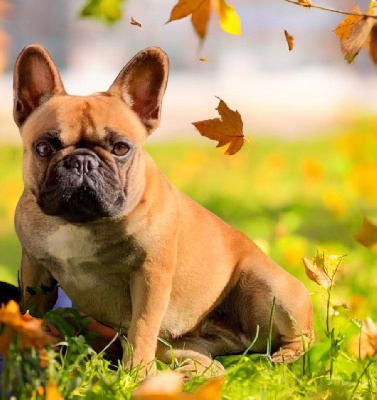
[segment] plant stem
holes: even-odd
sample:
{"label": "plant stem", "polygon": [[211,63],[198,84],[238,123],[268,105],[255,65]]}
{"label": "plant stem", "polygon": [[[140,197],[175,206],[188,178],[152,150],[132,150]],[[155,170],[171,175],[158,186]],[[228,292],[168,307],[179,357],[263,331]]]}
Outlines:
{"label": "plant stem", "polygon": [[272,356],[271,355],[272,339],[272,332],[273,322],[275,307],[276,297],[274,297],[272,303],[271,311],[270,315],[269,324],[268,338],[267,343],[267,348],[266,352],[268,357]]}
{"label": "plant stem", "polygon": [[326,11],[340,14],[344,15],[357,16],[365,18],[371,18],[376,19],[377,15],[370,15],[362,13],[359,14],[354,12],[349,12],[345,11],[316,5],[313,4],[309,6],[307,5],[301,4],[297,1],[291,0],[284,0],[284,1],[300,6],[307,8],[312,8]]}
{"label": "plant stem", "polygon": [[352,390],[350,398],[351,397],[352,399],[354,395],[361,381],[361,380],[367,371],[370,366],[375,360],[371,359],[364,369],[359,378],[353,390]]}
{"label": "plant stem", "polygon": [[326,313],[326,332],[328,336],[330,333],[330,314],[331,296],[331,288],[333,287],[330,287],[327,292],[328,294],[327,300]]}

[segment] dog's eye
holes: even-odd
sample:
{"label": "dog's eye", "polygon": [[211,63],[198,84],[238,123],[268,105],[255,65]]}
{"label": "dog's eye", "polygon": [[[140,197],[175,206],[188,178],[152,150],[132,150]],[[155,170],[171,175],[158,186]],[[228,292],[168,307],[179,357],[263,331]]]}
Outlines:
{"label": "dog's eye", "polygon": [[54,151],[53,146],[52,148],[51,144],[47,141],[44,140],[37,143],[35,149],[37,154],[42,157],[48,157],[52,155]]}
{"label": "dog's eye", "polygon": [[116,156],[120,157],[124,156],[130,151],[130,147],[127,143],[123,142],[119,142],[113,145],[112,153]]}

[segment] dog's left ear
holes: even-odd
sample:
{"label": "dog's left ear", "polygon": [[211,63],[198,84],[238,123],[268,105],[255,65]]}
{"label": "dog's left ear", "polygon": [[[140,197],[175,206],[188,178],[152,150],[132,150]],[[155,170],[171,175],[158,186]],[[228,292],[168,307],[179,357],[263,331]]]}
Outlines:
{"label": "dog's left ear", "polygon": [[136,55],[122,70],[111,86],[108,91],[112,95],[120,96],[138,115],[150,134],[159,126],[160,120],[162,99],[166,89],[169,71],[169,62],[167,54],[157,47],[149,47]]}

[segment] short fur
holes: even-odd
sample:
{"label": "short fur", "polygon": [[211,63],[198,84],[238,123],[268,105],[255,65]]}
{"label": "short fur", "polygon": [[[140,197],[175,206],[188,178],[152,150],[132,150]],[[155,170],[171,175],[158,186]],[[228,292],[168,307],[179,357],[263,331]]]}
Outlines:
{"label": "short fur", "polygon": [[[273,262],[247,237],[183,194],[170,183],[143,148],[144,139],[159,125],[162,99],[168,78],[168,57],[160,48],[148,48],[138,54],[125,66],[108,91],[84,97],[67,95],[55,64],[45,49],[37,44],[25,48],[18,57],[14,70],[15,120],[20,128],[24,149],[23,173],[25,188],[16,211],[16,230],[23,249],[21,272],[22,310],[30,309],[37,314],[43,314],[55,304],[58,281],[77,308],[124,334],[124,350],[128,349],[127,340],[133,349],[133,360],[125,350],[123,358],[125,366],[147,364],[156,357],[170,363],[171,352],[157,337],[165,338],[171,343],[178,359],[190,358],[195,367],[207,368],[215,356],[245,351],[259,330],[259,337],[251,351],[266,352],[270,314],[274,297],[276,301],[272,330],[272,360],[291,361],[297,358],[312,340],[312,303],[308,292],[301,283]],[[114,156],[114,147],[119,139],[130,147],[129,153],[121,159]],[[46,147],[53,151],[47,158],[38,154],[40,143]],[[45,290],[33,292],[27,288],[40,286]]]}

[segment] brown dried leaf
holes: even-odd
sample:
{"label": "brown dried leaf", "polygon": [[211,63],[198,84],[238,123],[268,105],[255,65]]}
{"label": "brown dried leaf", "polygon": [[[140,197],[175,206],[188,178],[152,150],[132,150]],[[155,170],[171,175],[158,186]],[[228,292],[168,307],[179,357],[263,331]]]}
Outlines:
{"label": "brown dried leaf", "polygon": [[[375,28],[377,21],[375,18],[371,18],[360,16],[349,15],[343,22],[341,22],[335,30],[335,34],[341,39],[341,48],[345,58],[349,63],[352,62],[363,47],[369,48],[369,52],[374,63],[377,63],[377,32]],[[377,6],[376,8],[373,3],[367,14],[373,16],[377,15]],[[361,14],[360,8],[354,6],[353,13]]]}
{"label": "brown dried leaf", "polygon": [[293,51],[292,50],[294,46],[294,38],[295,40],[294,36],[289,34],[287,30],[284,30],[284,33],[288,47],[289,51]]}
{"label": "brown dried leaf", "polygon": [[217,141],[219,142],[217,147],[222,147],[229,143],[229,146],[225,153],[227,155],[232,155],[238,152],[242,147],[245,141],[245,138],[243,134],[243,123],[240,114],[236,111],[229,109],[225,102],[219,98],[220,102],[216,109],[219,113],[221,118],[217,118],[209,120],[194,122],[193,124],[198,130],[201,135]]}
{"label": "brown dried leaf", "polygon": [[138,22],[132,17],[131,16],[130,23],[132,25],[133,25],[137,26],[141,28],[143,26]]}
{"label": "brown dried leaf", "polygon": [[364,218],[362,226],[361,231],[355,235],[354,236],[359,243],[364,246],[371,250],[372,252],[377,253],[377,225],[373,223],[368,219]]}

